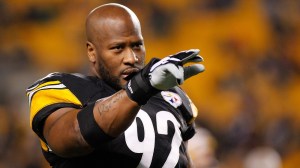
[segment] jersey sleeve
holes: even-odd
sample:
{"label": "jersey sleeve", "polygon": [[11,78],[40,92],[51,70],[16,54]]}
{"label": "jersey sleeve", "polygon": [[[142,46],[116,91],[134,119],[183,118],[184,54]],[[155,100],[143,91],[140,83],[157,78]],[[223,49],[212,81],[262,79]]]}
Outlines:
{"label": "jersey sleeve", "polygon": [[77,108],[81,108],[82,104],[79,100],[59,79],[55,78],[55,74],[49,74],[49,75],[41,79],[27,89],[27,95],[29,103],[30,111],[30,125],[34,132],[43,140],[44,140],[42,132],[43,126],[45,120],[51,113],[60,108],[69,107]]}

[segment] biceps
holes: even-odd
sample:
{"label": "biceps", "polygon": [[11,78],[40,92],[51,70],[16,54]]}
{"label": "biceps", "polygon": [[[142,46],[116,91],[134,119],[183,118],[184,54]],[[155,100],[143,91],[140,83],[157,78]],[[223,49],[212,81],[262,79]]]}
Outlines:
{"label": "biceps", "polygon": [[58,110],[53,113],[46,119],[43,131],[44,136],[47,141],[48,146],[51,148],[52,152],[60,156],[65,157],[71,157],[83,155],[88,153],[92,151],[92,150],[83,138],[80,132],[77,119],[77,113],[81,110],[70,108],[63,108]]}

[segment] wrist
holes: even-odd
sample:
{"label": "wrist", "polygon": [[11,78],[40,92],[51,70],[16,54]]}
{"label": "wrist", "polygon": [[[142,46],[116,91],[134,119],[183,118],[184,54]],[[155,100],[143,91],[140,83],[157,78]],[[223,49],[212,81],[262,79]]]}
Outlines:
{"label": "wrist", "polygon": [[149,80],[145,80],[145,77],[141,76],[144,75],[140,72],[139,72],[130,79],[127,83],[125,87],[126,92],[129,98],[134,101],[138,103],[138,105],[142,105],[146,104],[149,99],[154,95],[160,91],[161,90],[155,89],[157,88],[152,87]]}

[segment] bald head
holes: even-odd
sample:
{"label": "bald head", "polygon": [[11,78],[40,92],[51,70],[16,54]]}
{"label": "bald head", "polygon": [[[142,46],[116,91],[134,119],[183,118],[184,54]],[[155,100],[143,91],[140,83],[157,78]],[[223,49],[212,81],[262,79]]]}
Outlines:
{"label": "bald head", "polygon": [[114,3],[110,3],[98,7],[91,11],[86,20],[87,50],[87,55],[89,59],[92,74],[98,77],[113,87],[117,89],[123,88],[128,81],[124,78],[132,72],[142,68],[144,64],[145,52],[144,42],[141,31],[140,23],[136,15],[128,8],[122,5]]}
{"label": "bald head", "polygon": [[137,17],[134,12],[127,7],[116,3],[108,3],[110,4],[105,4],[97,7],[90,12],[86,20],[86,32],[87,40],[91,42],[94,42],[96,37],[100,37],[101,39],[101,35],[105,35],[106,31],[109,31],[111,28],[116,27],[116,24],[120,24],[120,22],[124,24],[126,27],[135,29],[140,32],[140,23]]}

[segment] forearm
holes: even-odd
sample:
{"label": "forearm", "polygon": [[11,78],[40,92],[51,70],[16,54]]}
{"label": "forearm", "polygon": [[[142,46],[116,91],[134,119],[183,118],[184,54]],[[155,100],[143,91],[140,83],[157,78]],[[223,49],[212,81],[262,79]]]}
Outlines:
{"label": "forearm", "polygon": [[130,125],[131,124],[140,108],[137,103],[133,101],[129,98],[124,90],[122,90],[107,98],[103,99],[100,100],[95,103],[94,110],[93,109],[95,119],[100,128],[107,134],[113,137],[117,136],[126,130]]}
{"label": "forearm", "polygon": [[[56,111],[49,116],[45,122],[44,129],[44,136],[46,139],[48,144],[55,154],[64,157],[71,157],[84,155],[92,152],[94,147],[90,146],[90,145],[83,136],[78,119],[78,114],[83,111],[79,109],[67,108],[63,108]],[[97,125],[103,130],[103,132],[110,136],[115,137],[127,129],[134,119],[140,107],[136,103],[129,99],[125,91],[122,90],[107,98],[102,99],[96,102],[93,111],[84,111],[86,112],[95,114],[93,115]],[[84,117],[83,123],[85,124],[86,119]],[[102,135],[95,135],[98,136],[104,136]]]}

